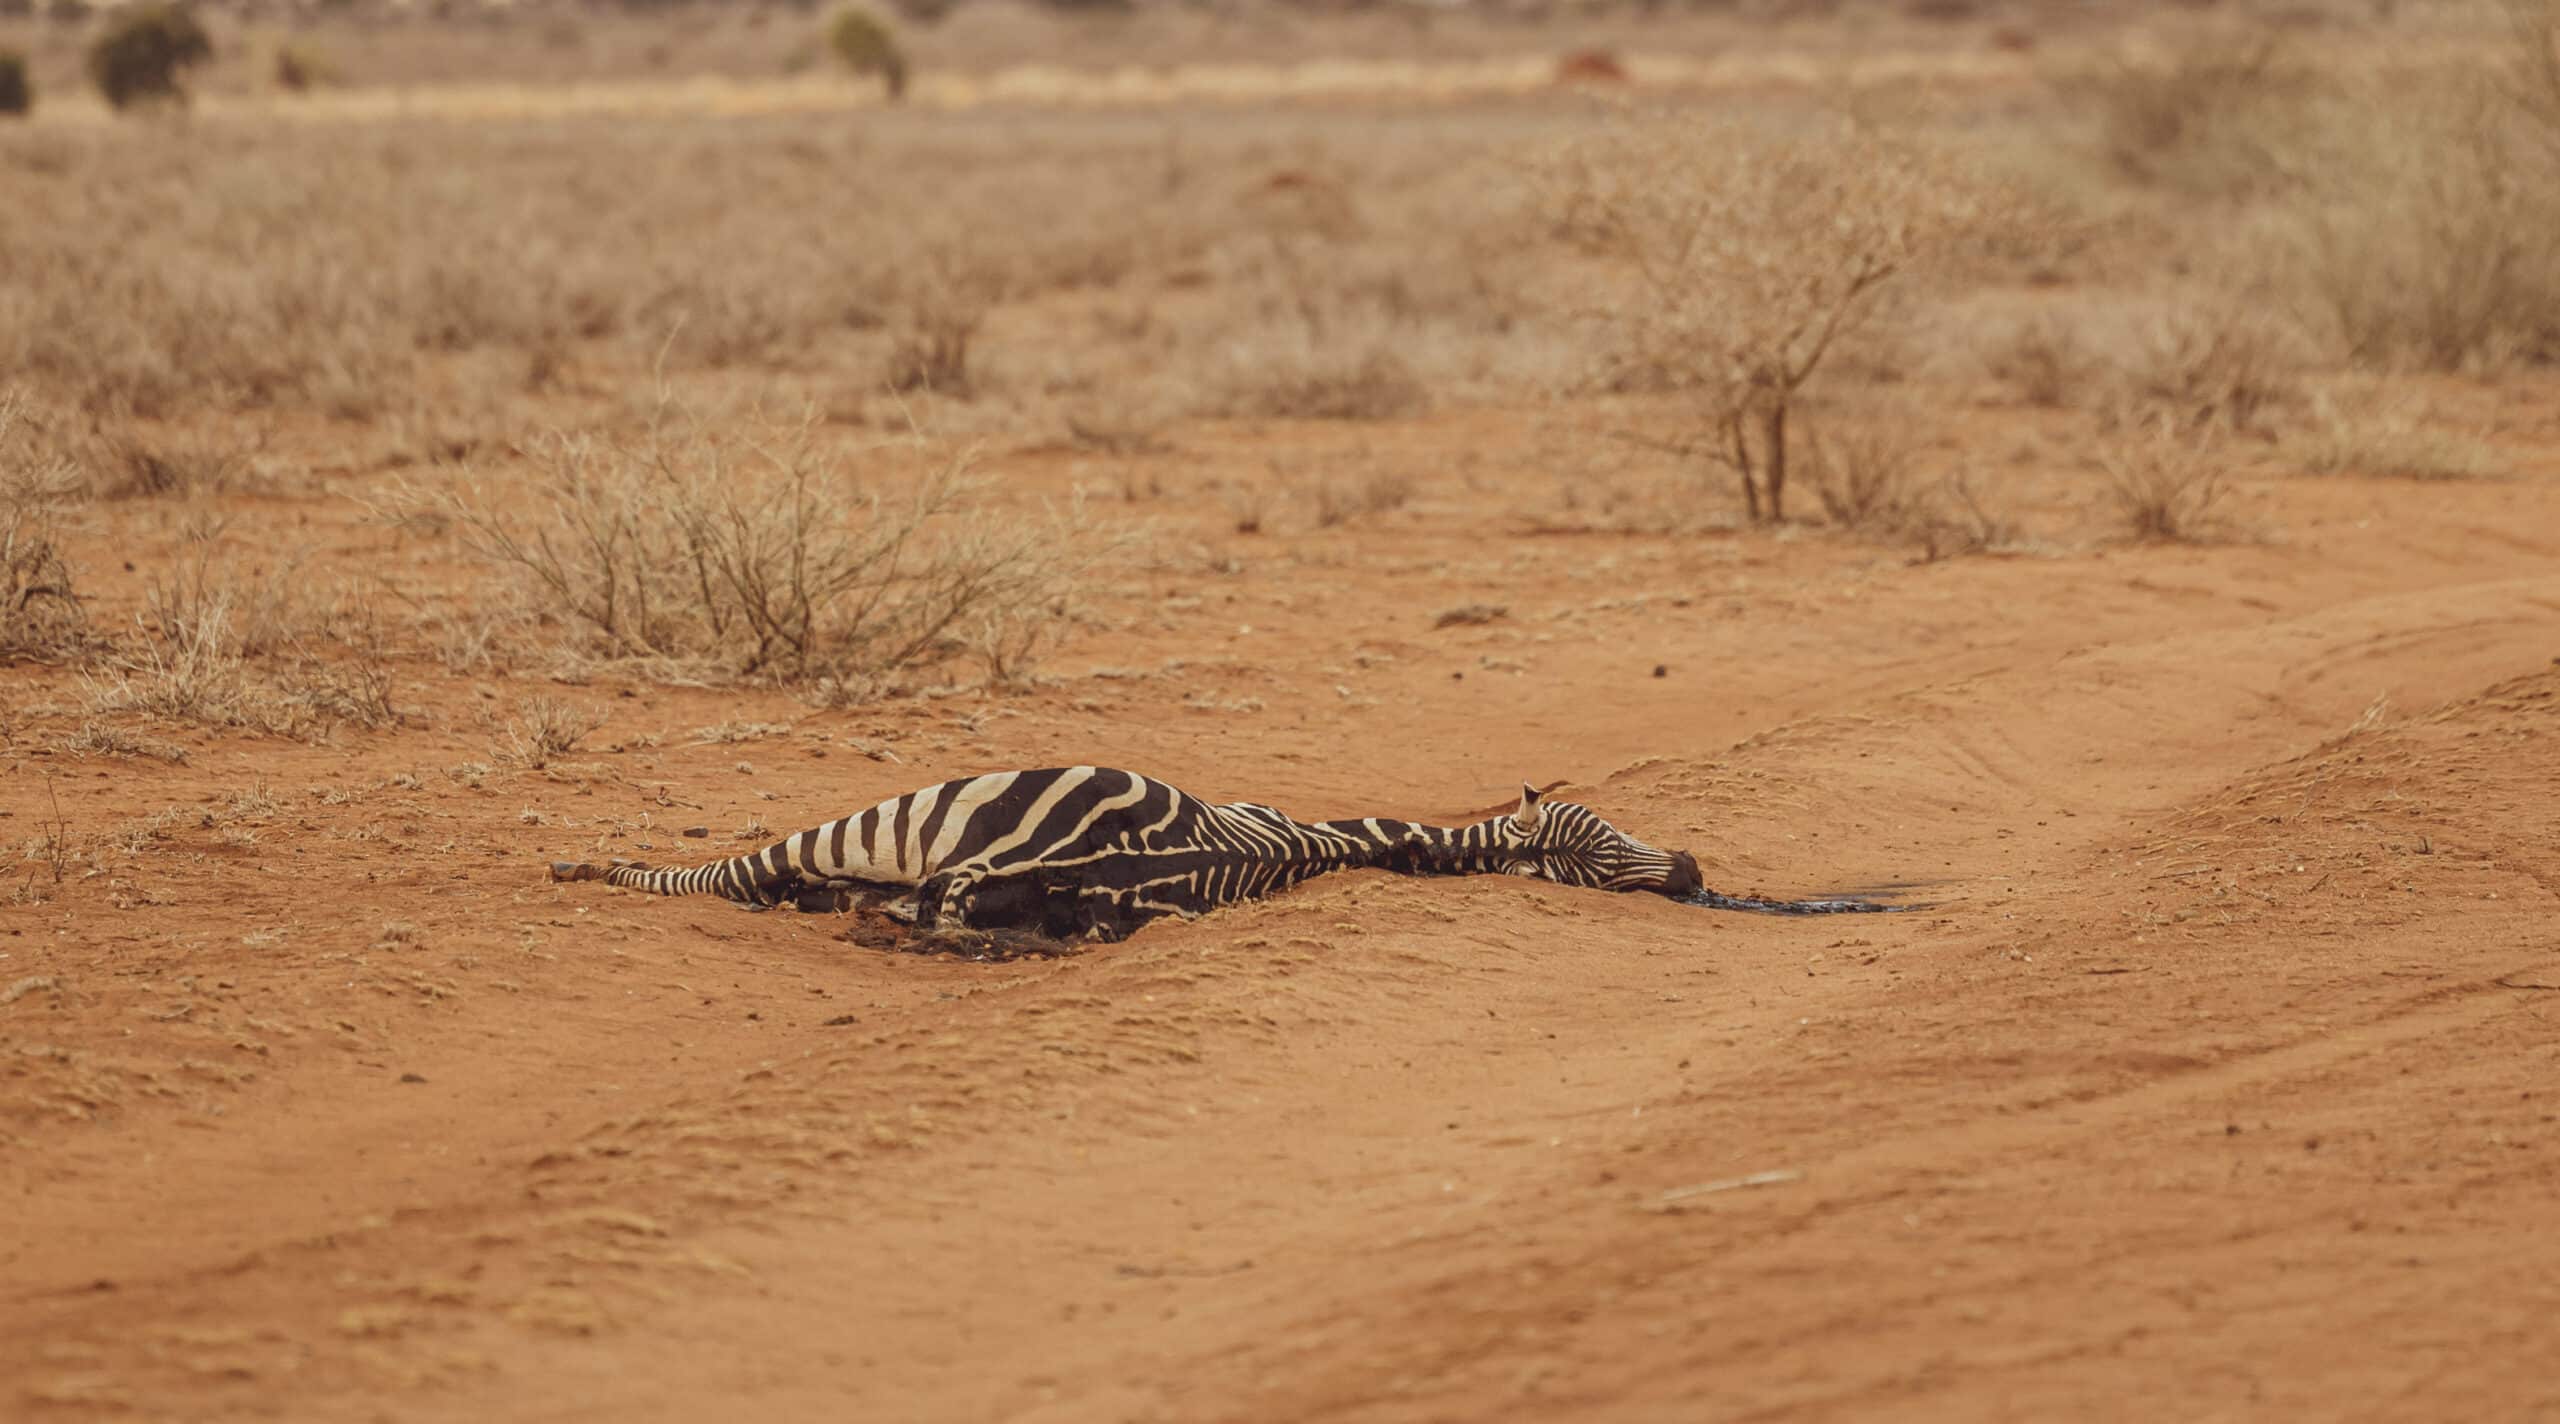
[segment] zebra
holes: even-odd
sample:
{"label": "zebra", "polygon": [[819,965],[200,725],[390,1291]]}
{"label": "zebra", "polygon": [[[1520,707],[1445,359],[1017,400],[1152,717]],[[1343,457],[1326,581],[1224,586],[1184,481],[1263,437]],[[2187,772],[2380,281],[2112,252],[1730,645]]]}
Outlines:
{"label": "zebra", "polygon": [[1703,890],[1695,858],[1637,842],[1582,805],[1552,800],[1525,783],[1516,809],[1454,829],[1379,818],[1301,822],[1256,802],[1211,804],[1152,777],[1114,768],[1079,766],[985,774],[932,785],[729,859],[686,868],[555,862],[553,880],[592,880],[664,895],[710,893],[759,909],[787,904],[806,911],[840,911],[871,903],[927,932],[953,927],[1029,931],[1053,937],[1113,940],[1163,916],[1192,917],[1225,905],[1267,896],[1329,871],[1369,866],[1410,874],[1504,873],[1615,891],[1648,891],[1677,898]]}

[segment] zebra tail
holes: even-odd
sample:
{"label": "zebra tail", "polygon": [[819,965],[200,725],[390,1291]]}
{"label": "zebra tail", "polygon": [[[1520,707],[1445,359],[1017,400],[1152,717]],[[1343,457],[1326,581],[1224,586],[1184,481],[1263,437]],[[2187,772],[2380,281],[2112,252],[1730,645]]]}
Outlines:
{"label": "zebra tail", "polygon": [[555,881],[603,881],[610,885],[668,896],[711,892],[733,898],[750,898],[776,878],[762,851],[693,867],[655,868],[636,862],[617,860],[600,866],[590,863],[552,862],[549,877]]}

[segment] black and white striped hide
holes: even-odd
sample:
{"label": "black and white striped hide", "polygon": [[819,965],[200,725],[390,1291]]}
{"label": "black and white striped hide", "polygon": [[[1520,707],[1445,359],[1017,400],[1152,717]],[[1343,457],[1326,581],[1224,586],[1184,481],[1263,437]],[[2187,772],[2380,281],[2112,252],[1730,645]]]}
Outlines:
{"label": "black and white striped hide", "polygon": [[1511,873],[1600,888],[1685,894],[1701,884],[1692,858],[1635,842],[1580,805],[1548,801],[1526,785],[1518,810],[1464,827],[1446,828],[1377,818],[1306,823],[1252,802],[1212,805],[1153,778],[1105,767],[998,772],[930,786],[730,859],[684,869],[556,863],[556,879],[593,879],[661,894],[711,893],[757,907],[787,904],[810,910],[841,910],[872,899],[928,930],[947,925],[1113,939],[1165,914],[1186,916],[1269,895],[1327,871],[1368,865],[1411,874]]}

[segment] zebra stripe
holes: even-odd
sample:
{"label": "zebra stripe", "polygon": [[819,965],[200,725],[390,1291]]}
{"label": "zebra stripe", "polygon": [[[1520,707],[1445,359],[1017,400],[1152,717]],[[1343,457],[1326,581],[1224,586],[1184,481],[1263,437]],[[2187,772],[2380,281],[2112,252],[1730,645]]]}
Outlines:
{"label": "zebra stripe", "polygon": [[1518,810],[1462,827],[1446,828],[1375,817],[1304,824],[1256,802],[1213,805],[1160,781],[1119,769],[1080,766],[982,775],[929,786],[729,859],[684,869],[554,864],[554,878],[589,879],[660,894],[713,893],[758,907],[784,903],[839,910],[866,896],[910,902],[918,925],[1023,923],[1057,932],[1116,934],[1163,915],[1189,915],[1274,892],[1334,869],[1372,865],[1425,874],[1511,873],[1600,888],[1681,894],[1699,888],[1695,861],[1633,840],[1578,804],[1549,802],[1526,786]]}

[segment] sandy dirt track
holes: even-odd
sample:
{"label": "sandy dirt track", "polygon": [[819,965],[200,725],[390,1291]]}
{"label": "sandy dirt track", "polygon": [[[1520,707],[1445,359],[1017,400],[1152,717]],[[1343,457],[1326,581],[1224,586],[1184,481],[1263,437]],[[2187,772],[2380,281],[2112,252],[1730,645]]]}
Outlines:
{"label": "sandy dirt track", "polygon": [[[421,727],[326,747],[197,734],[185,765],[18,755],[5,798],[13,842],[55,819],[93,836],[170,805],[206,812],[39,905],[0,908],[0,1374],[11,1417],[1242,1419],[2018,1417],[2518,1417],[2559,1410],[2560,1247],[2540,1223],[2559,1161],[2560,501],[2543,447],[2511,479],[2434,485],[2263,477],[2245,489],[2259,537],[1915,566],[1847,539],[1540,534],[1507,515],[1498,468],[1353,530],[1227,539],[1245,566],[1106,648],[1080,647],[1043,692],[816,714],[782,696],[591,685],[612,720],[563,763],[468,783],[439,770],[486,754],[467,681]],[[545,860],[600,851],[680,859],[974,769],[1116,763],[1304,814],[1470,815],[1549,778],[1645,839],[1695,850],[1717,889],[1795,893],[1914,881],[1933,908],[1901,916],[1786,921],[1504,880],[1405,882],[1367,872],[1060,960],[981,964],[855,949],[834,921],[545,883]],[[1462,413],[1398,428],[1402,450],[1503,448],[1525,423]],[[364,561],[396,536],[345,511],[316,517],[331,560]],[[1481,600],[1508,617],[1435,629],[1436,610]],[[692,733],[739,719],[774,724],[737,742]],[[1185,441],[1175,474],[1224,450]]]}

